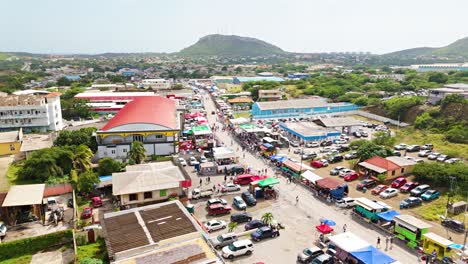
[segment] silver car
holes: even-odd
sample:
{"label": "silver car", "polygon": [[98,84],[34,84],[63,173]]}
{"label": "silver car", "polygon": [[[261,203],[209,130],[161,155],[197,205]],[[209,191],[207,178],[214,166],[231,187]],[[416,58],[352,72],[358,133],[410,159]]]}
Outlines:
{"label": "silver car", "polygon": [[210,241],[212,244],[216,249],[220,249],[225,246],[230,244],[238,239],[237,234],[233,233],[226,233],[210,239]]}

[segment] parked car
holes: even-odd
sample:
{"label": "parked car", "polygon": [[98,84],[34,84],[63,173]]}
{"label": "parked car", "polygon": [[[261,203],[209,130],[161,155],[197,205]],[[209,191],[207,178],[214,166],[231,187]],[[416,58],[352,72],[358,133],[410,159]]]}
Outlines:
{"label": "parked car", "polygon": [[443,162],[451,157],[447,156],[449,155],[442,154],[438,156],[436,160],[439,162]]}
{"label": "parked car", "polygon": [[462,222],[457,220],[445,218],[445,219],[442,220],[441,225],[460,233],[464,233],[465,231],[465,224]]}
{"label": "parked car", "polygon": [[400,202],[400,209],[416,207],[422,205],[422,199],[418,197],[410,197],[405,199]]}
{"label": "parked car", "polygon": [[50,197],[48,198],[47,199],[47,210],[49,211],[54,209],[54,207],[58,206],[57,199],[57,197]]}
{"label": "parked car", "polygon": [[293,153],[296,154],[300,154],[301,156],[304,152],[304,150],[300,148],[296,148],[298,149],[294,149]]}
{"label": "parked car", "polygon": [[317,156],[317,154],[313,152],[311,153],[305,153],[301,156],[302,160],[306,160],[316,158]]}
{"label": "parked car", "polygon": [[255,206],[257,204],[257,200],[255,198],[251,193],[247,191],[248,192],[243,192],[242,194],[242,198],[246,203],[247,205],[251,206]]}
{"label": "parked car", "polygon": [[253,244],[251,240],[247,239],[243,240],[240,240],[233,242],[227,246],[226,246],[222,248],[222,256],[225,258],[232,259],[235,257],[245,255],[250,255],[253,251]]}
{"label": "parked car", "polygon": [[330,140],[324,140],[326,141],[322,141],[320,144],[320,146],[324,147],[329,146],[330,146],[334,143]]}
{"label": "parked car", "polygon": [[202,163],[204,163],[208,162],[207,158],[204,156],[200,156],[200,162]]}
{"label": "parked car", "polygon": [[214,204],[218,204],[227,205],[227,201],[225,199],[219,198],[214,198],[209,200],[208,199],[206,206],[207,207],[208,207]]}
{"label": "parked car", "polygon": [[187,163],[185,159],[180,157],[179,156],[178,161],[181,165],[185,167],[186,165],[187,167]]}
{"label": "parked car", "polygon": [[240,223],[252,221],[252,215],[244,212],[245,213],[235,213],[230,216],[230,221],[233,222]]}
{"label": "parked car", "polygon": [[428,190],[430,189],[430,186],[426,184],[422,185],[420,185],[416,187],[412,190],[410,191],[410,195],[415,197],[419,197]]}
{"label": "parked car", "polygon": [[336,167],[331,170],[330,171],[330,175],[339,175],[339,172],[344,169],[345,169],[345,167],[339,166]]}
{"label": "parked car", "polygon": [[409,145],[411,146],[407,146],[406,150],[408,151],[406,152],[415,152],[420,151],[420,146],[418,145]]}
{"label": "parked car", "polygon": [[363,190],[363,188],[369,189],[377,185],[377,182],[375,180],[371,179],[366,179],[357,184],[356,189],[357,190]]}
{"label": "parked car", "polygon": [[401,157],[402,155],[400,151],[393,151],[393,156]]}
{"label": "parked car", "polygon": [[391,184],[391,187],[394,188],[399,188],[403,186],[407,181],[404,177],[398,177],[398,178],[394,180]]}
{"label": "parked car", "polygon": [[191,158],[190,156],[189,162],[191,166],[194,166],[199,164],[199,163],[196,158],[192,156]]}
{"label": "parked car", "polygon": [[305,263],[312,259],[313,259],[318,256],[323,254],[323,250],[318,247],[314,246],[315,247],[306,248],[298,254],[297,259],[298,262]]}
{"label": "parked car", "polygon": [[236,174],[237,175],[243,174],[245,171],[245,169],[244,168],[239,166],[234,166],[236,167],[232,167],[229,171],[229,174],[232,175]]}
{"label": "parked car", "polygon": [[246,231],[259,228],[266,226],[268,226],[269,225],[260,220],[253,220],[249,222],[245,225],[245,229]]}
{"label": "parked car", "polygon": [[320,146],[318,142],[309,142],[304,145],[308,148],[313,148],[318,147]]}
{"label": "parked car", "polygon": [[419,183],[415,182],[407,182],[401,187],[400,188],[400,192],[403,193],[407,193],[411,191],[413,189],[419,185]]}
{"label": "parked car", "polygon": [[268,226],[263,226],[265,227],[258,228],[255,232],[251,234],[251,238],[255,241],[259,241],[264,239],[267,238],[274,238],[278,236],[280,236],[279,230],[275,229],[272,228]]}
{"label": "parked car", "polygon": [[426,157],[432,153],[432,150],[421,150],[418,154],[419,157]]}
{"label": "parked car", "polygon": [[345,154],[344,157],[345,160],[355,159],[358,158],[357,152],[356,151],[352,151],[352,152]]}
{"label": "parked car", "polygon": [[333,257],[331,255],[327,254],[322,254],[315,258],[309,263],[312,264],[331,264],[335,263]]}
{"label": "parked car", "polygon": [[310,165],[315,168],[319,168],[328,166],[328,161],[323,159],[319,160],[311,161]]}
{"label": "parked car", "polygon": [[355,180],[359,178],[359,176],[357,172],[354,171],[352,172],[347,173],[344,177],[344,181],[351,181]]}
{"label": "parked car", "polygon": [[335,205],[340,208],[350,208],[354,206],[355,204],[355,199],[353,198],[347,197],[343,197],[345,198],[340,199],[335,202]]}
{"label": "parked car", "polygon": [[346,144],[347,142],[347,140],[343,139],[339,138],[341,139],[337,139],[333,141],[335,144]]}
{"label": "parked car", "polygon": [[384,191],[389,188],[389,186],[381,184],[377,186],[371,190],[371,194],[378,195]]}
{"label": "parked car", "polygon": [[204,226],[208,232],[212,232],[217,230],[226,228],[226,222],[221,220],[211,220],[204,224]]}
{"label": "parked car", "polygon": [[243,199],[239,196],[235,196],[233,199],[233,206],[240,210],[243,210],[247,208],[247,206]]}
{"label": "parked car", "polygon": [[67,203],[67,207],[70,208],[74,208],[74,206],[73,199],[69,198],[71,199],[68,199]]}
{"label": "parked car", "polygon": [[329,158],[328,159],[328,163],[334,163],[341,162],[343,160],[343,156],[339,155],[335,155],[337,156],[333,156]]}
{"label": "parked car", "polygon": [[362,136],[360,132],[356,131],[353,133],[353,135],[354,137],[359,138]]}
{"label": "parked car", "polygon": [[456,162],[461,162],[461,159],[457,158],[451,158],[444,161],[444,162],[449,164],[458,163]]}
{"label": "parked car", "polygon": [[365,131],[360,131],[361,137],[367,137],[370,135]]}
{"label": "parked car", "polygon": [[395,146],[394,147],[395,150],[405,150],[408,146],[407,144],[401,143]]}
{"label": "parked car", "polygon": [[0,238],[2,238],[6,236],[7,232],[7,227],[3,221],[0,221]]}
{"label": "parked car", "polygon": [[102,205],[102,201],[100,197],[94,196],[96,197],[92,197],[91,200],[91,202],[94,208],[99,207],[103,206]]}
{"label": "parked car", "polygon": [[440,154],[441,156],[441,153],[433,152],[426,157],[430,160],[436,160],[439,156]]}
{"label": "parked car", "polygon": [[93,213],[93,208],[91,207],[88,207],[84,208],[82,213],[81,216],[82,219],[87,219],[92,217]]}
{"label": "parked car", "polygon": [[218,249],[219,249],[235,241],[237,241],[238,238],[236,233],[226,233],[228,234],[223,234],[216,237],[217,238],[210,239],[210,241],[215,248]]}
{"label": "parked car", "polygon": [[300,145],[298,141],[290,141],[290,145],[294,147],[299,147],[299,145]]}
{"label": "parked car", "polygon": [[387,199],[398,195],[398,190],[394,188],[389,188],[387,189],[381,193],[380,194],[379,196],[383,199]]}
{"label": "parked car", "polygon": [[425,145],[421,146],[421,149],[424,150],[432,150],[433,148],[433,144],[423,144]]}
{"label": "parked car", "polygon": [[421,197],[424,201],[431,201],[436,199],[440,197],[440,192],[436,190],[428,190],[422,194]]}
{"label": "parked car", "polygon": [[349,173],[353,172],[355,171],[350,169],[344,168],[346,169],[342,169],[339,173],[339,176],[342,177],[346,176],[345,175]]}
{"label": "parked car", "polygon": [[239,191],[240,189],[240,185],[232,183],[228,183],[221,186],[221,192],[230,192]]}

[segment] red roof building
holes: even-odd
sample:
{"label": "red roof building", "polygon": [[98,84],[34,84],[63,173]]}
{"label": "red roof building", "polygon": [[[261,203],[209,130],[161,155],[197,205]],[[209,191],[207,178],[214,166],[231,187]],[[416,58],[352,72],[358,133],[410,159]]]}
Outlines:
{"label": "red roof building", "polygon": [[388,160],[379,156],[376,156],[364,161],[375,166],[379,167],[388,171],[391,170],[389,171],[395,170],[400,168],[401,167],[391,161]]}
{"label": "red roof building", "polygon": [[56,196],[73,192],[73,189],[71,184],[58,184],[56,185],[48,185],[45,187],[43,197],[47,197]]}
{"label": "red roof building", "polygon": [[413,162],[409,162],[403,158],[397,157],[390,157],[384,158],[377,156],[375,156],[358,164],[360,168],[360,174],[371,176],[377,176],[381,174],[385,174],[387,179],[390,179],[402,176],[411,172],[412,168],[415,163]]}

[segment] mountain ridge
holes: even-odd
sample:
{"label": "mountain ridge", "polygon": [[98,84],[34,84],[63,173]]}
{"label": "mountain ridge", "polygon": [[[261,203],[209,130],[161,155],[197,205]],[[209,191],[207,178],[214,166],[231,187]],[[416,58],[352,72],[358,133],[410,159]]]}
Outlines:
{"label": "mountain ridge", "polygon": [[401,56],[409,57],[430,56],[443,56],[468,57],[468,36],[457,40],[445,46],[441,47],[421,47],[402,50],[381,55],[384,56],[392,56],[396,57]]}

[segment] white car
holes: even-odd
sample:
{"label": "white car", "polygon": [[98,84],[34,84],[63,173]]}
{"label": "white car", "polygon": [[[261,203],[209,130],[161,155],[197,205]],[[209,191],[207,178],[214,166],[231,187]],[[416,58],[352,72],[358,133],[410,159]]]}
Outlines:
{"label": "white car", "polygon": [[191,156],[189,161],[191,166],[197,165],[200,164],[195,157]]}
{"label": "white car", "polygon": [[339,175],[340,177],[344,177],[345,175],[354,171],[355,170],[347,169],[342,169],[344,170],[340,170]]}
{"label": "white car", "polygon": [[380,197],[384,199],[390,198],[398,195],[398,190],[394,188],[389,188],[387,189],[381,193],[380,192]]}
{"label": "white car", "polygon": [[224,185],[223,185],[221,189],[221,192],[230,192],[239,191],[240,189],[240,185],[231,183],[229,183]]}
{"label": "white car", "polygon": [[442,154],[438,156],[437,159],[438,162],[443,162],[448,159],[449,159],[448,155]]}
{"label": "white car", "polygon": [[434,153],[429,154],[427,158],[430,160],[436,160],[441,154],[436,152],[432,152]]}
{"label": "white car", "polygon": [[236,241],[227,246],[223,247],[222,252],[222,256],[225,258],[232,259],[237,256],[248,255],[250,255],[253,251],[253,244],[251,240],[247,239],[244,240]]}
{"label": "white car", "polygon": [[418,154],[419,157],[426,157],[432,153],[432,151],[430,150],[421,150]]}
{"label": "white car", "polygon": [[203,163],[204,163],[208,162],[207,158],[205,156],[201,156],[200,158],[200,162]]}
{"label": "white car", "polygon": [[308,148],[312,148],[319,147],[319,143],[317,142],[309,142],[304,145]]}
{"label": "white car", "polygon": [[5,222],[0,221],[0,238],[4,237],[5,235],[6,237],[7,231],[7,226],[3,223]]}
{"label": "white car", "polygon": [[340,140],[337,140],[333,143],[338,144],[346,144],[347,142],[347,141],[343,139],[338,139]]}
{"label": "white car", "polygon": [[397,145],[393,148],[396,150],[405,150],[408,146],[407,144],[401,143]]}
{"label": "white car", "polygon": [[447,160],[445,160],[445,163],[451,164],[456,163],[461,161],[461,159],[457,158],[451,158]]}
{"label": "white car", "polygon": [[345,197],[345,198],[337,200],[335,203],[336,206],[340,208],[350,208],[355,205],[355,199],[350,197]]}
{"label": "white car", "polygon": [[183,166],[185,166],[183,167],[187,166],[187,164],[186,160],[182,158],[178,158],[179,163]]}
{"label": "white car", "polygon": [[208,231],[209,232],[215,231],[217,230],[226,228],[226,222],[221,220],[211,220],[203,225],[205,226],[205,227]]}

